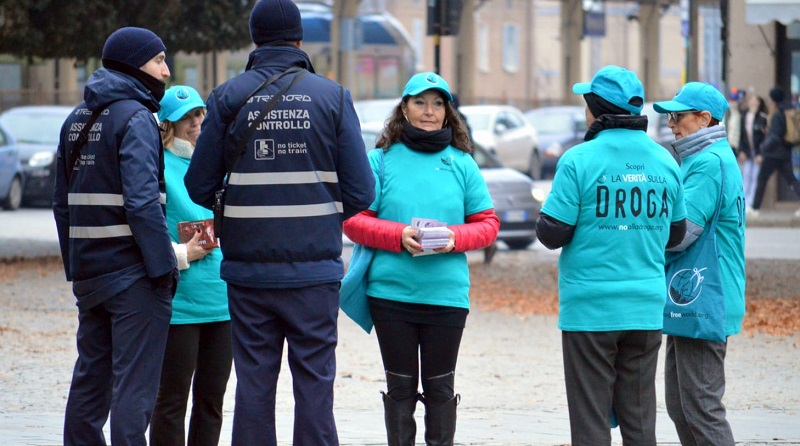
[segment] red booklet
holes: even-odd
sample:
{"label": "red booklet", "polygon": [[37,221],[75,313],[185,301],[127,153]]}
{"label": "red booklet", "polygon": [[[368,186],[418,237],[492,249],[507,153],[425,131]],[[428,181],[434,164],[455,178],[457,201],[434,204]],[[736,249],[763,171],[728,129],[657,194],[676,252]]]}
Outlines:
{"label": "red booklet", "polygon": [[215,236],[213,225],[213,219],[207,219],[203,220],[179,222],[178,227],[179,239],[181,243],[185,243],[191,240],[197,230],[202,231],[198,244],[204,248],[219,247],[218,240]]}

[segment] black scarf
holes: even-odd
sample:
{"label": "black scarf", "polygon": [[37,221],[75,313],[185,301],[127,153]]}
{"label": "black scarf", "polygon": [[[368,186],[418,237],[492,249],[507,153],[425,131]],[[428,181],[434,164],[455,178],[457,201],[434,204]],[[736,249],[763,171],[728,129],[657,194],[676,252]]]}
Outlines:
{"label": "black scarf", "polygon": [[[123,73],[131,76],[141,82],[148,91],[156,100],[156,102],[160,102],[165,93],[165,83],[138,68],[135,68],[126,64],[111,60],[103,59],[102,63],[105,68]],[[159,109],[153,110],[149,105],[145,104],[154,114]]]}
{"label": "black scarf", "polygon": [[647,115],[618,115],[604,114],[595,120],[590,126],[585,135],[584,140],[589,141],[595,138],[600,131],[604,130],[617,128],[626,129],[646,131],[648,123]]}
{"label": "black scarf", "polygon": [[407,122],[403,122],[403,130],[400,136],[400,140],[411,149],[416,151],[433,153],[438,152],[446,148],[452,142],[452,129],[449,127],[438,130],[428,131],[416,127]]}

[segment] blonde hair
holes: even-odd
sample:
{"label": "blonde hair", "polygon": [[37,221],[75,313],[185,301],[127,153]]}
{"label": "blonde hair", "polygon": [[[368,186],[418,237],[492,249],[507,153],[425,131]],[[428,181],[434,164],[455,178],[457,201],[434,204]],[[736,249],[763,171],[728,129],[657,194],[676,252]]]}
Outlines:
{"label": "blonde hair", "polygon": [[164,121],[160,123],[161,132],[161,136],[163,147],[171,147],[174,141],[175,135],[175,123],[168,121]]}

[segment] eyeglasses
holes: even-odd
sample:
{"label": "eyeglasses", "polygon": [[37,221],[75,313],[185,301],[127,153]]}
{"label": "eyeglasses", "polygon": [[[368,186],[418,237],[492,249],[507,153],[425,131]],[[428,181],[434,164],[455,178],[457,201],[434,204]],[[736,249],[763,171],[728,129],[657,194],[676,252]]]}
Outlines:
{"label": "eyeglasses", "polygon": [[667,113],[668,119],[668,121],[673,122],[677,124],[680,120],[683,115],[692,114],[693,114],[697,112],[697,110],[688,110],[690,111],[674,112],[669,112]]}

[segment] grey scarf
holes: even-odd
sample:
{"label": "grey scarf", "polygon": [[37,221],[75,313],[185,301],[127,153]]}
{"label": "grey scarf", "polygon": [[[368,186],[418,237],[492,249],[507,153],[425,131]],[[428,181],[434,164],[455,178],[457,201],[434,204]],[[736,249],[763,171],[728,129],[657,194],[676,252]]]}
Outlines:
{"label": "grey scarf", "polygon": [[683,159],[698,153],[719,140],[727,138],[725,128],[719,125],[703,128],[693,134],[676,141],[671,144],[679,155],[681,159]]}

